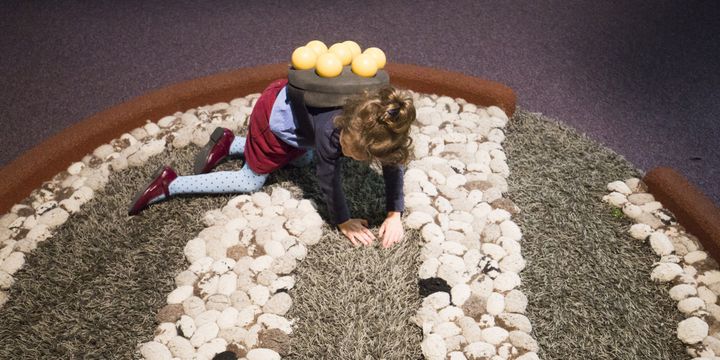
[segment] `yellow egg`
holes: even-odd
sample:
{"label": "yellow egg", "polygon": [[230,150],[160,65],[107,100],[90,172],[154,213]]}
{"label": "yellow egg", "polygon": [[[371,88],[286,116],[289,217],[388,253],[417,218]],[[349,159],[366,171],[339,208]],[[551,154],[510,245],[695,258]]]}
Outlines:
{"label": "yellow egg", "polygon": [[352,71],[356,74],[363,77],[372,77],[376,74],[378,69],[376,60],[370,55],[366,54],[359,54],[353,61],[351,67]]}
{"label": "yellow egg", "polygon": [[363,54],[366,54],[371,56],[376,60],[378,69],[383,69],[386,63],[386,57],[383,51],[380,49],[376,47],[372,47],[367,49],[366,49]]}
{"label": "yellow egg", "polygon": [[343,69],[343,64],[339,57],[335,53],[329,52],[319,56],[317,60],[316,67],[316,72],[320,77],[330,78],[335,77],[341,74]]}
{"label": "yellow egg", "polygon": [[345,44],[351,51],[353,59],[362,53],[361,47],[355,42],[350,40],[344,42],[341,44]]}
{"label": "yellow egg", "polygon": [[352,62],[352,53],[350,49],[347,45],[340,43],[336,43],[331,46],[328,51],[332,53],[336,54],[341,61],[343,66],[348,65]]}
{"label": "yellow egg", "polygon": [[317,40],[313,40],[309,42],[304,46],[311,48],[318,56],[323,54],[327,52],[328,50],[327,46],[321,41]]}
{"label": "yellow egg", "polygon": [[299,47],[293,52],[292,57],[292,65],[294,69],[301,70],[311,69],[316,66],[317,55],[311,48],[302,46],[304,47]]}

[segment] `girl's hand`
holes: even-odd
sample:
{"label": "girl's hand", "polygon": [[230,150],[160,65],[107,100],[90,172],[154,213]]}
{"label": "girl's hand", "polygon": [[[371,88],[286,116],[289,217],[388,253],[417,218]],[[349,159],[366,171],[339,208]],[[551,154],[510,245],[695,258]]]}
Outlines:
{"label": "girl's hand", "polygon": [[402,239],[404,235],[404,231],[400,216],[400,212],[390,212],[385,220],[381,226],[379,230],[379,236],[383,237],[382,244],[383,248],[388,248],[395,243],[399,243]]}
{"label": "girl's hand", "polygon": [[350,239],[353,245],[358,246],[358,241],[365,245],[371,245],[375,237],[371,231],[367,228],[368,224],[367,220],[363,219],[350,219],[345,222],[338,225],[338,226],[343,234]]}

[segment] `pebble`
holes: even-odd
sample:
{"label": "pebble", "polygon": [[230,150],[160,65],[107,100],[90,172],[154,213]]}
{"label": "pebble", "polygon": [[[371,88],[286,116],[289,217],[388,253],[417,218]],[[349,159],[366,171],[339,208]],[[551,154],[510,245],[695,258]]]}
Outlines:
{"label": "pebble", "polygon": [[669,255],[673,253],[674,249],[673,245],[669,238],[663,232],[656,231],[650,235],[650,244],[653,250],[658,256],[662,256]]}
{"label": "pebble", "polygon": [[607,189],[610,191],[614,191],[620,193],[624,195],[629,195],[633,192],[631,190],[624,182],[620,181],[615,181],[608,184]]}
{"label": "pebble", "polygon": [[508,331],[500,327],[494,326],[482,330],[482,336],[485,342],[494,345],[498,345],[507,339],[509,335]]}
{"label": "pebble", "polygon": [[537,341],[532,338],[528,333],[521,331],[513,331],[509,333],[509,339],[511,344],[517,348],[529,351],[536,352],[540,349],[539,348]]}
{"label": "pebble", "polygon": [[500,314],[504,311],[505,307],[505,300],[503,295],[495,292],[493,292],[486,300],[486,311],[491,315],[496,316]]}
{"label": "pebble", "polygon": [[648,238],[653,232],[653,228],[646,224],[635,224],[630,227],[630,228],[629,232],[632,237],[638,240],[644,240]]}
{"label": "pebble", "polygon": [[425,336],[421,344],[421,350],[426,359],[431,360],[445,360],[446,355],[447,351],[445,343],[443,339],[440,335],[436,334],[432,334]]}
{"label": "pebble", "polygon": [[669,292],[670,297],[676,301],[679,301],[686,298],[697,294],[696,287],[686,284],[679,284],[670,289]]}
{"label": "pebble", "polygon": [[691,317],[682,321],[678,324],[677,333],[678,338],[686,344],[694,344],[700,342],[708,335],[709,327],[707,323],[697,317]]}
{"label": "pebble", "polygon": [[280,360],[281,356],[278,353],[270,349],[256,348],[251,350],[246,354],[245,358],[248,360]]}
{"label": "pebble", "polygon": [[155,341],[151,341],[143,344],[140,348],[140,352],[143,357],[148,360],[169,360],[173,357],[170,351],[165,345]]}
{"label": "pebble", "polygon": [[25,263],[25,255],[21,252],[15,251],[17,252],[13,252],[5,258],[5,260],[0,263],[0,271],[3,271],[11,275],[15,274]]}
{"label": "pebble", "polygon": [[693,313],[698,310],[705,309],[705,302],[698,297],[691,297],[680,300],[677,305],[679,311],[686,315],[689,315]]}

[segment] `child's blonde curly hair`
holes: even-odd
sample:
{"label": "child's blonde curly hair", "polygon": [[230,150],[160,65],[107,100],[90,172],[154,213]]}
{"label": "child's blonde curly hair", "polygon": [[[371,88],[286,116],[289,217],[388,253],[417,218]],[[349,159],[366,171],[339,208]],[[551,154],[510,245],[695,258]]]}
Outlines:
{"label": "child's blonde curly hair", "polygon": [[351,154],[360,160],[370,163],[376,162],[382,165],[405,165],[409,160],[412,144],[412,139],[409,135],[410,126],[416,120],[416,113],[411,95],[406,91],[396,89],[390,86],[386,86],[374,91],[366,91],[347,100],[341,114],[334,119],[334,125],[341,130],[340,142],[344,152]]}

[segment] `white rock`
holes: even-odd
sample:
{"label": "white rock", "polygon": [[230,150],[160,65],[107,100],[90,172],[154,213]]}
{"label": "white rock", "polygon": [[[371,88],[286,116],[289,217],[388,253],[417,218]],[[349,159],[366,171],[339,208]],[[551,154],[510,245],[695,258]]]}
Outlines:
{"label": "white rock", "polygon": [[452,303],[460,308],[471,295],[471,290],[469,285],[464,283],[455,285],[451,289],[451,295]]}
{"label": "white rock", "polygon": [[293,288],[295,283],[294,277],[292,276],[282,276],[284,277],[280,277],[274,281],[273,282],[269,288],[272,293],[276,293],[279,289],[286,289],[288,290]]}
{"label": "white rock", "polygon": [[151,360],[171,360],[172,356],[169,349],[164,345],[158,342],[152,341],[143,344],[140,348],[140,352],[142,356],[146,359]]}
{"label": "white rock", "polygon": [[314,245],[320,242],[322,238],[323,233],[321,227],[311,227],[306,229],[299,237],[299,241],[305,245],[310,246]]}
{"label": "white rock", "polygon": [[424,279],[430,278],[436,276],[438,267],[440,266],[440,261],[436,258],[429,258],[420,265],[419,270],[419,278]]}
{"label": "white rock", "polygon": [[175,336],[168,342],[167,346],[171,353],[174,357],[179,358],[183,360],[187,360],[192,359],[195,353],[195,350],[189,340],[181,336]]}
{"label": "white rock", "polygon": [[496,349],[495,345],[486,342],[480,341],[469,343],[464,349],[465,354],[471,358],[469,359],[488,359],[496,354]]}
{"label": "white rock", "polygon": [[[460,256],[464,254],[467,249],[465,246],[460,243],[453,241],[445,241],[441,243],[442,250],[448,254]],[[447,232],[450,234],[456,234],[456,232]]]}
{"label": "white rock", "polygon": [[513,240],[520,241],[522,237],[521,231],[517,224],[509,220],[500,223],[500,229],[503,237],[506,237]]}
{"label": "white rock", "polygon": [[200,238],[194,238],[188,242],[184,248],[184,253],[188,262],[193,263],[201,258],[206,257],[206,244],[204,240]]}
{"label": "white rock", "polygon": [[221,312],[212,308],[211,310],[207,310],[203,312],[194,318],[195,324],[197,328],[199,328],[207,324],[212,323],[216,323],[220,316]]}
{"label": "white rock", "polygon": [[679,301],[688,297],[696,295],[697,293],[696,287],[688,284],[679,284],[670,289],[669,294],[672,299]]}
{"label": "white rock", "polygon": [[707,253],[703,251],[694,251],[689,253],[684,256],[684,261],[688,264],[693,264],[697,262],[703,261],[707,259]]}
{"label": "white rock", "polygon": [[237,282],[238,276],[233,272],[229,272],[220,276],[218,282],[217,293],[228,296],[237,290]]}
{"label": "white rock", "polygon": [[629,232],[632,237],[639,240],[644,240],[653,233],[653,228],[648,225],[644,224],[635,224],[630,227],[630,228]]}
{"label": "white rock", "polygon": [[678,325],[677,334],[678,338],[686,344],[694,344],[699,342],[703,340],[708,334],[709,328],[708,324],[704,321],[697,317],[691,317],[682,321]]}
{"label": "white rock", "polygon": [[217,337],[219,330],[218,326],[215,322],[211,322],[203,325],[197,328],[194,333],[190,340],[192,345],[196,347],[199,347],[205,343]]}
{"label": "white rock", "polygon": [[506,254],[505,249],[501,246],[497,244],[491,243],[484,243],[481,245],[481,249],[484,254],[488,255],[495,260],[499,260],[503,258]]}
{"label": "white rock", "polygon": [[467,180],[465,176],[460,174],[454,174],[447,177],[446,176],[446,181],[445,185],[453,189],[466,184]]}
{"label": "white rock", "polygon": [[500,320],[504,323],[506,328],[516,329],[524,332],[529,333],[533,330],[529,319],[525,316],[521,314],[509,313],[503,313],[498,316]]}
{"label": "white rock", "polygon": [[528,352],[516,358],[516,360],[540,360],[539,356],[534,352]]}
{"label": "white rock", "polygon": [[248,292],[248,294],[254,303],[262,307],[268,301],[270,294],[268,287],[260,285],[256,285],[251,288]]}
{"label": "white rock", "polygon": [[715,304],[717,301],[718,297],[712,290],[705,286],[699,286],[697,290],[698,294],[698,297],[703,300],[706,304]]}
{"label": "white rock", "polygon": [[85,164],[81,162],[76,162],[72,164],[67,168],[67,172],[71,175],[77,175],[85,168]]}
{"label": "white rock", "polygon": [[279,242],[277,241],[269,241],[264,244],[263,248],[264,248],[266,254],[273,257],[273,258],[277,258],[283,256],[285,253],[285,249],[283,245]]}
{"label": "white rock", "polygon": [[196,274],[189,270],[185,270],[176,276],[175,279],[176,286],[182,286],[184,285],[193,286],[195,282],[196,282],[198,278]]}
{"label": "white rock", "polygon": [[215,355],[222,352],[226,350],[228,344],[224,339],[220,338],[216,338],[200,346],[197,350],[196,354],[198,358],[208,359],[212,359]]}
{"label": "white rock", "polygon": [[540,349],[539,348],[537,341],[530,336],[529,334],[522,331],[513,331],[509,333],[509,339],[512,345],[520,349],[529,351],[536,352]]}
{"label": "white rock", "polygon": [[498,345],[507,339],[509,335],[508,331],[500,327],[495,326],[482,330],[483,339],[487,342],[493,345]]}
{"label": "white rock", "polygon": [[467,360],[467,359],[463,353],[459,351],[454,351],[448,354],[449,358],[449,360]]}
{"label": "white rock", "polygon": [[56,227],[64,223],[69,217],[69,213],[63,209],[58,207],[50,210],[43,214],[38,218],[38,223],[46,225],[50,228]]}
{"label": "white rock", "polygon": [[441,213],[450,213],[453,209],[452,205],[450,201],[444,197],[440,196],[438,196],[435,201],[434,204],[435,208]]}
{"label": "white rock", "polygon": [[440,291],[431,294],[424,298],[422,302],[423,306],[429,306],[435,309],[440,309],[445,307],[450,304],[450,295],[446,292]]}
{"label": "white rock", "polygon": [[281,358],[279,354],[273,350],[269,349],[260,348],[256,348],[249,351],[245,357],[248,360],[280,360]]}
{"label": "white rock", "polygon": [[281,316],[273,314],[266,313],[259,316],[257,320],[258,324],[262,325],[269,329],[273,329],[274,328],[279,329],[287,334],[292,334],[292,323],[285,318]]}
{"label": "white rock", "polygon": [[494,288],[501,292],[509,291],[513,289],[521,284],[521,280],[518,274],[511,272],[504,272],[497,276],[494,280]]}
{"label": "white rock", "polygon": [[181,304],[185,300],[190,297],[193,293],[193,286],[181,286],[171,292],[167,297],[167,304]]}
{"label": "white rock", "polygon": [[496,316],[503,312],[505,307],[504,295],[494,292],[486,299],[486,310],[490,315]]}
{"label": "white rock", "polygon": [[163,323],[159,324],[155,332],[153,341],[158,342],[162,344],[167,345],[170,340],[177,335],[177,329],[175,324],[171,322],[167,323]]}
{"label": "white rock", "polygon": [[433,332],[445,338],[457,335],[461,333],[461,329],[453,322],[446,322],[435,325],[433,329]]}
{"label": "white rock", "polygon": [[627,202],[627,198],[625,195],[618,192],[613,192],[605,196],[601,199],[606,202],[607,202],[612,205],[617,207],[621,207]]}
{"label": "white rock", "polygon": [[720,271],[716,270],[710,270],[703,273],[703,274],[698,277],[698,282],[699,281],[705,284],[711,284],[715,283],[720,282]]}
{"label": "white rock", "polygon": [[273,262],[274,258],[268,255],[264,255],[254,259],[250,266],[250,269],[257,273],[258,273],[269,268]]}
{"label": "white rock", "polygon": [[437,313],[441,321],[445,322],[446,321],[454,321],[463,317],[464,313],[460,307],[451,305],[444,308]]}
{"label": "white rock", "polygon": [[610,191],[615,191],[625,195],[629,195],[633,192],[631,190],[624,182],[620,181],[615,181],[609,184],[608,183],[607,189]]}
{"label": "white rock", "polygon": [[505,295],[505,311],[512,313],[517,313],[524,314],[527,307],[528,301],[526,296],[521,291],[517,290],[513,290]]}
{"label": "white rock", "polygon": [[656,231],[650,235],[650,244],[653,250],[658,256],[662,256],[669,255],[674,251],[673,245],[669,238],[662,232]]}
{"label": "white rock", "polygon": [[638,206],[630,203],[626,203],[623,207],[622,210],[625,215],[632,219],[636,219],[640,217],[643,213],[642,209]]}
{"label": "white rock", "polygon": [[412,229],[419,229],[425,224],[429,223],[433,221],[433,219],[431,215],[424,212],[416,211],[410,213],[405,220],[407,226]]}
{"label": "white rock", "polygon": [[426,359],[431,360],[445,360],[446,354],[447,352],[445,343],[441,335],[435,334],[430,334],[425,337],[421,344],[421,348],[422,352]]}
{"label": "white rock", "polygon": [[193,318],[187,315],[182,315],[180,319],[177,323],[177,325],[180,329],[185,337],[189,338],[193,335],[197,328]]}
{"label": "white rock", "polygon": [[677,305],[678,309],[685,315],[689,315],[693,313],[698,310],[705,309],[705,302],[698,297],[691,297],[680,300]]}
{"label": "white rock", "polygon": [[269,313],[279,315],[285,315],[292,305],[292,300],[289,294],[285,292],[279,292],[271,297],[265,304],[263,307],[263,311]]}
{"label": "white rock", "polygon": [[525,267],[526,263],[521,254],[517,253],[506,256],[501,260],[499,262],[500,269],[504,272],[513,272],[518,273],[522,271]]}
{"label": "white rock", "polygon": [[217,324],[220,330],[232,328],[236,324],[238,317],[239,313],[238,309],[233,307],[229,307],[224,309],[219,316],[216,321]]}
{"label": "white rock", "polygon": [[667,282],[672,280],[683,273],[683,269],[678,264],[672,263],[661,263],[653,269],[651,275],[651,279],[655,281],[663,282]]}
{"label": "white rock", "polygon": [[426,242],[441,242],[445,240],[443,232],[439,225],[432,223],[427,223],[422,227],[421,234],[423,238]]}
{"label": "white rock", "polygon": [[9,289],[14,283],[14,279],[9,273],[0,270],[0,289]]}
{"label": "white rock", "polygon": [[301,243],[299,243],[295,245],[288,248],[286,254],[296,259],[297,260],[302,260],[306,257],[307,253],[307,249],[305,245]]}

